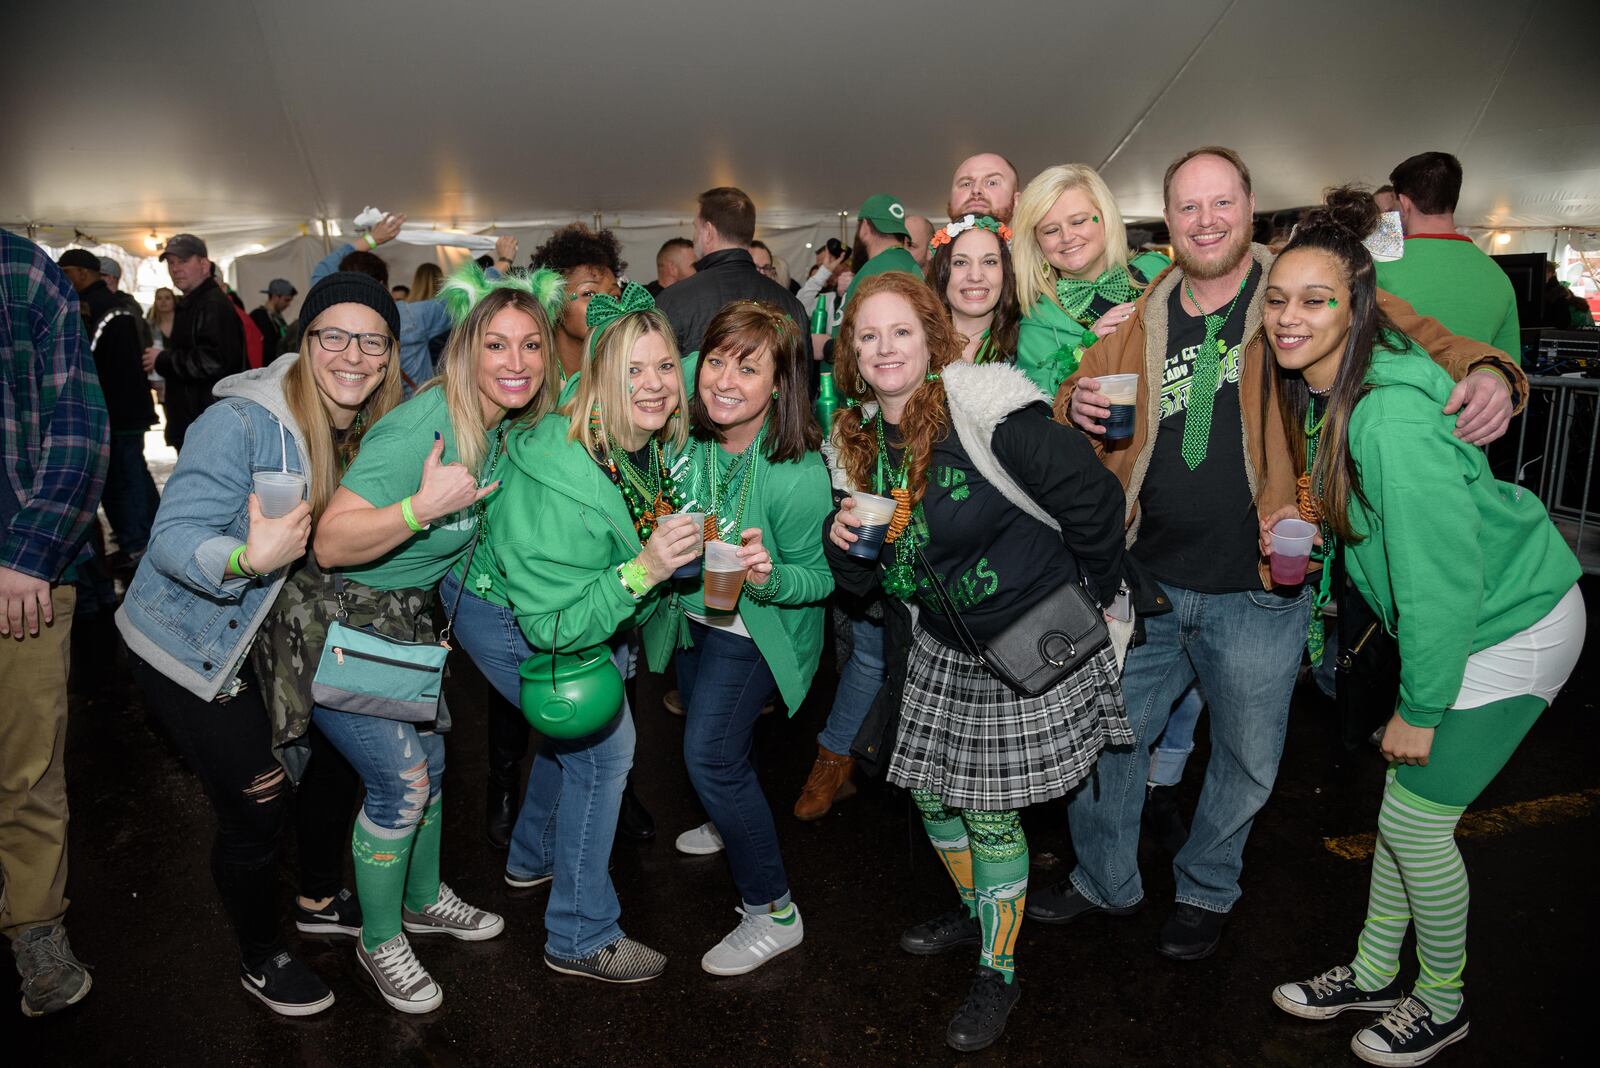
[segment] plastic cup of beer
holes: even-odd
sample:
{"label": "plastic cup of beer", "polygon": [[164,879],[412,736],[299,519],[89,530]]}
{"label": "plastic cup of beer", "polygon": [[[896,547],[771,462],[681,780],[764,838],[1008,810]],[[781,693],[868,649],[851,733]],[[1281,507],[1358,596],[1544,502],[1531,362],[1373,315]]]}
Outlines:
{"label": "plastic cup of beer", "polygon": [[740,547],[719,541],[710,541],[705,544],[703,595],[705,606],[712,611],[734,612],[747,572],[747,567],[737,556]]}
{"label": "plastic cup of beer", "polygon": [[1135,373],[1103,375],[1098,378],[1099,392],[1107,397],[1111,414],[1104,420],[1105,431],[1104,438],[1109,441],[1124,440],[1133,437],[1134,429],[1139,375]]}
{"label": "plastic cup of beer", "polygon": [[847,550],[848,555],[871,561],[878,559],[889,524],[895,510],[897,502],[891,498],[864,493],[853,493],[854,513],[861,521],[861,525],[852,529],[858,539]]}
{"label": "plastic cup of beer", "polygon": [[306,481],[303,475],[284,471],[262,471],[253,473],[254,490],[258,498],[263,516],[270,518],[276,518],[287,514],[299,504],[305,495]]}
{"label": "plastic cup of beer", "polygon": [[[704,512],[680,512],[661,517],[658,521],[658,529],[660,523],[680,517],[687,517],[693,521],[697,534],[696,551],[703,551],[704,543]],[[675,570],[671,577],[675,579],[685,579],[697,577],[702,569],[701,561],[698,557]]]}
{"label": "plastic cup of beer", "polygon": [[1278,522],[1272,529],[1269,561],[1272,581],[1276,586],[1291,586],[1300,584],[1304,580],[1317,527],[1310,523],[1296,519],[1285,519]]}

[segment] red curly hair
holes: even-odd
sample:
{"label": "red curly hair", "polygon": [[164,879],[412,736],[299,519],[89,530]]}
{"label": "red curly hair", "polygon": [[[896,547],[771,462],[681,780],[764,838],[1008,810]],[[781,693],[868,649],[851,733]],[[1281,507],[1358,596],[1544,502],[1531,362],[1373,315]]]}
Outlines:
{"label": "red curly hair", "polygon": [[[937,372],[962,358],[963,340],[937,296],[922,280],[908,273],[894,272],[870,277],[862,282],[847,306],[835,346],[834,381],[841,397],[870,400],[870,388],[859,374],[855,318],[868,299],[879,294],[894,294],[909,302],[925,333],[930,371]],[[945,388],[941,378],[921,384],[908,400],[898,426],[901,442],[908,455],[907,486],[913,506],[921,500],[926,488],[926,474],[934,445],[948,434],[950,425]],[[845,407],[836,414],[831,435],[841,465],[854,485],[866,492],[874,488],[873,476],[877,461],[877,437],[859,407]]]}

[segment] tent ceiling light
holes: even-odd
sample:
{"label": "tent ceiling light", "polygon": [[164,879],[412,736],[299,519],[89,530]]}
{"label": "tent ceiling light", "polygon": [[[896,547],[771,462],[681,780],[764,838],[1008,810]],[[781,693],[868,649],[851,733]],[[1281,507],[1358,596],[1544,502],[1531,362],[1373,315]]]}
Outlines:
{"label": "tent ceiling light", "polygon": [[161,243],[156,231],[152,230],[144,239],[144,243],[147,248],[152,251],[158,250]]}

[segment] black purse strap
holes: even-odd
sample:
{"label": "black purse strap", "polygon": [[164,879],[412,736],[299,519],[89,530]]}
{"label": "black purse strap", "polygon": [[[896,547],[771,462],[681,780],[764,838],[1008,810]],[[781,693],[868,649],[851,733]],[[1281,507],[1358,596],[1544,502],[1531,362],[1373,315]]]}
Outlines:
{"label": "black purse strap", "polygon": [[916,559],[928,576],[940,607],[950,621],[966,652],[984,666],[993,670],[981,647],[965,624],[960,613],[936,572],[927,561],[920,545],[914,545]]}

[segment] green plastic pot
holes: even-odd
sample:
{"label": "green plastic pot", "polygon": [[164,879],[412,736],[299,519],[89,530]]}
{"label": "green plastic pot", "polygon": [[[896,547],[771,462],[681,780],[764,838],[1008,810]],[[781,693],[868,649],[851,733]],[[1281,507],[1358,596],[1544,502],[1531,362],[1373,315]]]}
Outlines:
{"label": "green plastic pot", "polygon": [[611,649],[605,645],[598,645],[578,653],[558,655],[543,652],[524,660],[519,667],[521,705],[524,716],[532,727],[546,736],[561,739],[576,739],[592,734],[608,726],[621,711],[624,697],[623,680],[611,658]]}

